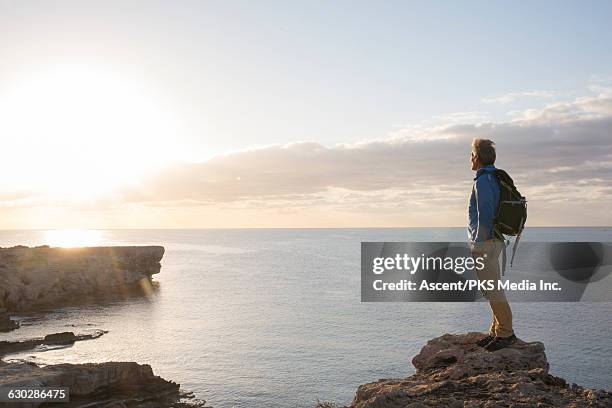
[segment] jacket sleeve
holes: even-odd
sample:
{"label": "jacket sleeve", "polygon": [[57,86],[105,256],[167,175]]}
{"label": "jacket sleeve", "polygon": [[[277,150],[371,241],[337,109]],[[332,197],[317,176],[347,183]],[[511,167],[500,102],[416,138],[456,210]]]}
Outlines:
{"label": "jacket sleeve", "polygon": [[493,184],[489,178],[493,177],[487,174],[477,178],[474,188],[476,197],[477,213],[477,219],[478,221],[475,242],[482,242],[493,238],[491,234],[496,209],[494,207],[494,197]]}

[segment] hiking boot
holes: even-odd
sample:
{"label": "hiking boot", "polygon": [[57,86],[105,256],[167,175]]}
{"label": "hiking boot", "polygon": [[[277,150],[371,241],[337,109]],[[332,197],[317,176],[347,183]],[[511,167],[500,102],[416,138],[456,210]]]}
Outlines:
{"label": "hiking boot", "polygon": [[493,335],[489,334],[490,335],[487,335],[475,343],[479,346],[482,347],[484,347],[492,341],[493,341],[495,337]]}
{"label": "hiking boot", "polygon": [[513,333],[511,336],[503,337],[496,337],[489,343],[485,347],[486,350],[492,352],[505,348],[516,342],[516,337]]}

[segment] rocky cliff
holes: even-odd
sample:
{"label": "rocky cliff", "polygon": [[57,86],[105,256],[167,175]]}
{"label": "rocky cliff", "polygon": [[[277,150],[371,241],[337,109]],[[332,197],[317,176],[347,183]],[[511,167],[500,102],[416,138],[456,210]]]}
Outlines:
{"label": "rocky cliff", "polygon": [[[9,363],[0,361],[0,389],[16,389],[50,387],[69,387],[70,403],[58,403],[58,406],[67,407],[142,408],[193,407],[204,407],[204,401],[194,399],[191,394],[182,393],[178,384],[155,375],[149,365],[138,364],[134,362],[110,362],[95,364],[64,364],[50,365],[42,367],[32,363],[14,362]],[[11,402],[11,407],[35,407],[41,404]]]}
{"label": "rocky cliff", "polygon": [[0,308],[5,308],[10,312],[23,311],[56,306],[69,303],[74,303],[84,299],[115,294],[126,294],[131,290],[140,286],[150,290],[151,275],[158,273],[161,267],[160,262],[164,253],[163,246],[123,247],[55,248],[44,246],[31,248],[23,246],[9,248],[0,248]]}
{"label": "rocky cliff", "polygon": [[412,361],[416,369],[415,375],[402,379],[384,379],[360,386],[350,406],[356,408],[408,407],[412,408],[433,407],[465,408],[470,407],[494,408],[503,407],[612,407],[612,392],[590,389],[567,383],[564,379],[553,376],[548,373],[549,366],[543,344],[539,342],[528,343],[520,340],[513,346],[494,352],[488,352],[473,343],[482,337],[481,332],[455,335],[447,334],[429,341]]}

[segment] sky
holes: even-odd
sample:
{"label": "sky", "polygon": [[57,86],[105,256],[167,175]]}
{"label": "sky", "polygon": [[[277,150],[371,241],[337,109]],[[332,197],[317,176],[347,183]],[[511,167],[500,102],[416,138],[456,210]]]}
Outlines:
{"label": "sky", "polygon": [[584,2],[234,1],[0,1],[0,135],[2,146],[0,197],[0,228],[144,228],[465,226],[468,199],[473,176],[468,163],[472,137],[493,138],[498,148],[498,166],[507,169],[529,201],[529,226],[611,225],[612,131],[612,2]]}

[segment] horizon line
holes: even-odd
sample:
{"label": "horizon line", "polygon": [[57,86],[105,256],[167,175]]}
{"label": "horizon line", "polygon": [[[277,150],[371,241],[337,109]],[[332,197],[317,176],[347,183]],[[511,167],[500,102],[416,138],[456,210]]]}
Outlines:
{"label": "horizon line", "polygon": [[[198,230],[279,230],[302,229],[370,229],[463,229],[468,227],[460,226],[407,226],[391,227],[354,226],[350,227],[187,227],[183,228],[177,227],[124,227],[118,228],[114,227],[104,228],[74,228],[70,227],[66,228],[0,228],[0,231],[73,231],[90,230],[94,231],[115,230],[189,230],[197,231]],[[537,226],[525,227],[525,230],[539,228],[598,228],[603,229],[608,228],[612,228],[612,225],[603,226],[599,225],[548,226],[546,224]]]}

